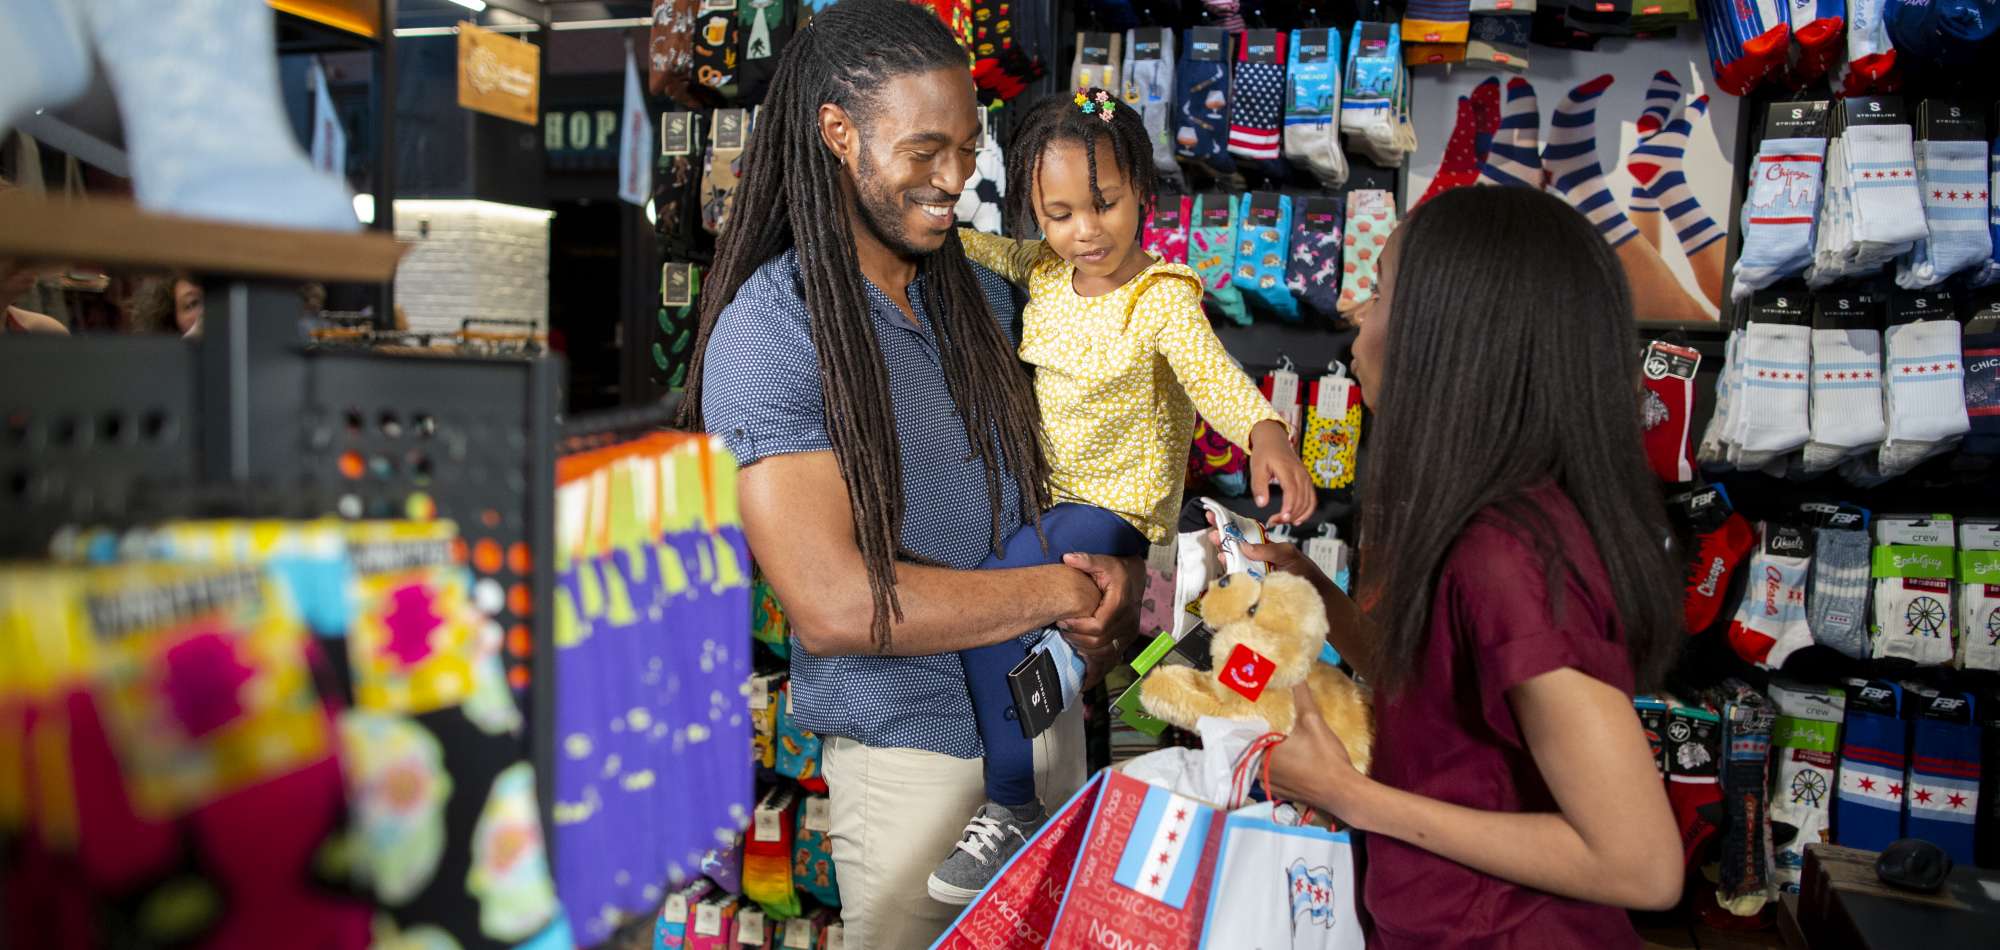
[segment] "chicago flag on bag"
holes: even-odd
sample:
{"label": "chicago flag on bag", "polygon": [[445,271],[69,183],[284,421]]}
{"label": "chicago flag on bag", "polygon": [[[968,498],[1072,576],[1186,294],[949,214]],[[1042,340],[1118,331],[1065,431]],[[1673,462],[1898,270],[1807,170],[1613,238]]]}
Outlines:
{"label": "chicago flag on bag", "polygon": [[1192,800],[1160,788],[1150,788],[1125,846],[1114,878],[1115,882],[1177,909],[1184,907],[1205,842],[1211,812]]}

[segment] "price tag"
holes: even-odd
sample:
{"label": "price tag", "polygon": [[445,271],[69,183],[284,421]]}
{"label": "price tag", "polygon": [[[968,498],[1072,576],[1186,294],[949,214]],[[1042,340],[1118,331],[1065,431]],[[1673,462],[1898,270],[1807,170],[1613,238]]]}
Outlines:
{"label": "price tag", "polygon": [[811,922],[804,918],[795,918],[786,922],[784,927],[783,946],[789,950],[814,950]]}
{"label": "price tag", "polygon": [[752,909],[740,910],[737,916],[737,940],[740,945],[760,945],[765,941],[766,935],[765,916],[760,910]]}
{"label": "price tag", "polygon": [[805,830],[822,833],[831,832],[830,799],[821,796],[806,798],[804,824]]}
{"label": "price tag", "polygon": [[722,929],[722,917],[721,908],[716,904],[704,903],[696,906],[694,928],[696,936],[720,937]]}
{"label": "price tag", "polygon": [[770,702],[768,682],[762,677],[753,677],[750,681],[749,705],[751,709],[761,711],[769,707]]}
{"label": "price tag", "polygon": [[684,307],[693,303],[693,265],[683,262],[668,262],[662,266],[662,305],[669,307]]}
{"label": "price tag", "polygon": [[666,156],[684,156],[692,153],[693,147],[695,116],[688,112],[668,112],[661,115],[661,155]]}
{"label": "price tag", "polygon": [[715,149],[723,151],[742,149],[747,139],[749,118],[749,111],[739,108],[715,110],[714,115],[713,141]]}
{"label": "price tag", "polygon": [[676,893],[667,898],[663,910],[662,917],[669,922],[677,922],[685,926],[688,915],[688,908],[687,899],[684,894]]}
{"label": "price tag", "polygon": [[838,922],[828,925],[825,932],[826,942],[825,950],[844,950],[844,925]]}
{"label": "price tag", "polygon": [[754,840],[766,842],[777,842],[782,840],[780,813],[776,810],[760,806],[755,810],[754,825]]}

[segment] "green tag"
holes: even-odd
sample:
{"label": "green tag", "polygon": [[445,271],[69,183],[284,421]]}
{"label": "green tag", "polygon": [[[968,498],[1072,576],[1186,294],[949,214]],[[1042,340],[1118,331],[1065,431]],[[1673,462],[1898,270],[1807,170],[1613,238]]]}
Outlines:
{"label": "green tag", "polygon": [[1170,632],[1162,632],[1130,664],[1135,673],[1142,676],[1146,673],[1174,648],[1177,642]]}
{"label": "green tag", "polygon": [[[1146,712],[1140,701],[1141,683],[1135,683],[1119,696],[1113,705],[1123,721],[1137,731],[1155,738],[1161,735],[1169,725],[1165,722],[1155,718]],[[1171,640],[1170,635],[1162,638]]]}
{"label": "green tag", "polygon": [[2000,551],[1959,551],[1957,555],[1959,572],[1958,579],[1962,584],[2000,585]]}
{"label": "green tag", "polygon": [[1839,723],[1780,715],[1775,721],[1772,743],[1775,748],[1824,753],[1830,756],[1838,752]]}
{"label": "green tag", "polygon": [[1872,576],[1878,578],[1902,577],[1913,578],[1951,579],[1954,575],[1956,550],[1950,547],[1932,547],[1909,545],[1886,545],[1874,547]]}

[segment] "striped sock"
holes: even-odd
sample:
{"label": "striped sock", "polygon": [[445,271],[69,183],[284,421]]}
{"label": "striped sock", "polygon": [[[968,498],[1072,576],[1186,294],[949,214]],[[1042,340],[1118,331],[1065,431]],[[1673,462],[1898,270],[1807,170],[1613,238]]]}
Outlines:
{"label": "striped sock", "polygon": [[[1726,232],[1707,214],[1693,194],[1682,169],[1682,162],[1694,122],[1705,119],[1709,101],[1706,95],[1689,102],[1686,110],[1638,147],[1627,160],[1627,170],[1646,190],[1655,207],[1666,212],[1686,254],[1691,255],[1726,236]],[[1633,211],[1646,210],[1635,200]]]}
{"label": "striped sock", "polygon": [[1590,220],[1613,247],[1618,246],[1638,234],[1606,185],[1598,158],[1595,134],[1595,103],[1614,80],[1606,73],[1571,90],[1552,115],[1549,141],[1542,155],[1544,165],[1551,177],[1554,189]]}
{"label": "striped sock", "polygon": [[1661,70],[1656,72],[1646,93],[1645,106],[1636,124],[1638,133],[1642,142],[1664,128],[1680,100],[1682,85],[1671,71]]}
{"label": "striped sock", "polygon": [[1479,183],[1539,188],[1544,178],[1539,151],[1540,120],[1537,101],[1533,87],[1527,80],[1518,77],[1508,80],[1505,100],[1501,107],[1499,126],[1493,138],[1487,160],[1481,167]]}

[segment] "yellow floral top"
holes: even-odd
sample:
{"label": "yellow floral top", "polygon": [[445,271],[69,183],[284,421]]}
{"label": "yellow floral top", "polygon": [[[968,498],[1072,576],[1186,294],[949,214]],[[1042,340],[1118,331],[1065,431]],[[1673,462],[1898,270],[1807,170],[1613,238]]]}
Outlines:
{"label": "yellow floral top", "polygon": [[1252,427],[1266,420],[1282,421],[1246,374],[1232,361],[1201,311],[1203,283],[1191,267],[1158,261],[1112,293],[1086,299],[1073,290],[1073,267],[1038,242],[1020,242],[961,228],[959,234],[969,258],[1029,290],[1019,355],[1036,369],[1035,388],[1050,449],[1055,499],[1090,504],[1118,514],[1157,544],[1171,536],[1178,517],[1197,409],[1222,436],[1247,448]]}

